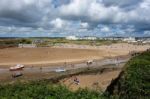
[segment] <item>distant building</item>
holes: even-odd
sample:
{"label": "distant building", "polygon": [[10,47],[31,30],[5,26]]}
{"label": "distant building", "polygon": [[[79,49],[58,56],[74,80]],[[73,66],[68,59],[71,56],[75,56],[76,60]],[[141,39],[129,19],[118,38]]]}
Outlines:
{"label": "distant building", "polygon": [[150,40],[146,40],[142,41],[143,44],[147,44],[150,43]]}
{"label": "distant building", "polygon": [[88,40],[96,40],[97,38],[98,37],[90,36],[85,36],[87,37],[83,37],[83,39]]}
{"label": "distant building", "polygon": [[66,39],[69,40],[78,40],[79,38],[75,36],[67,36]]}
{"label": "distant building", "polygon": [[18,48],[36,48],[38,46],[35,44],[20,44],[19,43]]}
{"label": "distant building", "polygon": [[114,37],[106,37],[101,40],[114,40]]}
{"label": "distant building", "polygon": [[123,41],[130,43],[132,43],[137,42],[135,38],[133,37],[127,37],[129,38],[124,38]]}
{"label": "distant building", "polygon": [[98,37],[90,36],[79,37],[73,36],[67,36],[66,39],[69,40],[96,40],[97,38]]}
{"label": "distant building", "polygon": [[122,37],[100,37],[97,39],[102,40],[115,40],[116,41],[125,39]]}
{"label": "distant building", "polygon": [[137,38],[136,38],[138,42],[140,42],[144,44],[150,43],[150,37],[139,37]]}

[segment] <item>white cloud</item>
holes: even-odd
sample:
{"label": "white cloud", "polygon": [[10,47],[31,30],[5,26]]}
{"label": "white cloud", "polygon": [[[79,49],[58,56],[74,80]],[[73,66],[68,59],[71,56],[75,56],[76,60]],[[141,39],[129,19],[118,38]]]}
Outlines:
{"label": "white cloud", "polygon": [[53,27],[58,29],[62,29],[70,25],[71,24],[67,21],[63,20],[59,18],[55,18],[57,19],[51,21],[50,23]]}
{"label": "white cloud", "polygon": [[100,29],[102,33],[103,32],[110,32],[110,29],[108,27],[104,26],[104,27]]}
{"label": "white cloud", "polygon": [[[133,23],[146,21],[146,22],[150,20],[150,10],[147,9],[150,9],[150,4],[149,0],[144,0],[140,5],[140,6],[131,10],[126,10],[123,8],[121,8],[117,5],[116,5],[104,6],[106,5],[102,2],[97,2],[97,0],[72,0],[72,2],[70,4],[64,5],[59,8],[59,10],[62,16],[66,16],[64,17],[68,18],[72,17],[72,20],[75,16],[78,19],[88,20],[89,21],[101,23]],[[148,13],[145,13],[146,12]]]}
{"label": "white cloud", "polygon": [[72,2],[70,4],[61,6],[59,9],[59,10],[62,15],[63,16],[67,16],[65,17],[69,16],[76,17],[82,17],[80,18],[84,17],[88,19],[86,20],[97,21],[101,22],[106,21],[113,21],[115,18],[116,14],[118,14],[120,10],[117,6],[113,6],[107,7],[101,2],[97,2],[97,0],[72,0]]}
{"label": "white cloud", "polygon": [[84,29],[89,28],[89,24],[86,22],[81,22],[80,26],[82,27],[80,28],[86,28]]}
{"label": "white cloud", "polygon": [[59,8],[61,14],[63,15],[67,15],[80,16],[84,14],[85,14],[85,12],[88,8],[88,4],[89,6],[92,1],[93,0],[91,0],[72,0],[72,2],[67,5],[63,5],[60,7]]}

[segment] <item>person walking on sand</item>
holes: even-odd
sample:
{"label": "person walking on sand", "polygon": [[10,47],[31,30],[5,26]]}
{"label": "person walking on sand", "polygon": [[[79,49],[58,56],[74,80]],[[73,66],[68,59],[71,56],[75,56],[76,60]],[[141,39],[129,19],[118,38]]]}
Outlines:
{"label": "person walking on sand", "polygon": [[80,82],[76,76],[74,79],[75,84],[78,85],[79,85]]}
{"label": "person walking on sand", "polygon": [[41,67],[40,67],[40,71],[41,73],[43,68]]}

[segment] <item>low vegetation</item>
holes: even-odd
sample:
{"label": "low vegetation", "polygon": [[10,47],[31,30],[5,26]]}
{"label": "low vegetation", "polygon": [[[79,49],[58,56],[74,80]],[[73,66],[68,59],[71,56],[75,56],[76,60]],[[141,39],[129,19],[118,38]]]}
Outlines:
{"label": "low vegetation", "polygon": [[103,45],[109,45],[113,43],[118,43],[122,41],[107,40],[67,40],[63,38],[56,38],[58,39],[53,38],[55,39],[51,39],[47,40],[50,41],[48,42],[54,45],[57,44],[71,44],[84,45],[89,45],[93,46],[94,45],[98,46]]}
{"label": "low vegetation", "polygon": [[5,39],[0,39],[0,48],[6,48],[13,47],[17,47],[19,43],[20,45],[20,43],[23,44],[30,44],[33,42],[29,39],[25,39],[17,38],[7,38]]}
{"label": "low vegetation", "polygon": [[2,38],[4,39],[0,39],[0,47],[2,48],[13,47],[17,47],[19,43],[20,44],[28,44],[35,43],[34,41],[39,40],[43,41],[44,42],[36,43],[39,48],[40,47],[44,47],[57,45],[62,44],[70,44],[85,45],[89,45],[93,46],[94,45],[98,46],[103,45],[109,45],[113,43],[118,43],[122,41],[107,40],[68,40],[64,38]]}
{"label": "low vegetation", "polygon": [[13,84],[15,85],[10,85],[0,86],[0,99],[105,99],[105,97],[100,94],[100,92],[88,90],[89,89],[79,89],[78,91],[74,92],[69,91],[65,86],[51,84],[51,83],[44,81],[38,81],[40,82],[24,83],[26,84],[21,83]]}
{"label": "low vegetation", "polygon": [[150,97],[150,51],[148,51],[143,53],[138,56],[135,57],[128,62],[125,67],[123,71],[117,79],[112,82],[110,86],[109,86],[107,90],[111,95],[115,95],[122,98],[123,99],[149,99]]}

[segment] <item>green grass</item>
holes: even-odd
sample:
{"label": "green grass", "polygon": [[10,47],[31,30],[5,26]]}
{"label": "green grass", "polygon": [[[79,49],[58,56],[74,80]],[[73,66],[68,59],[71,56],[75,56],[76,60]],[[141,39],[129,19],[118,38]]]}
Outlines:
{"label": "green grass", "polygon": [[16,45],[20,43],[27,44],[31,44],[33,42],[29,39],[2,39],[1,41],[0,39],[0,44],[7,44],[5,45],[9,44],[7,45],[12,44]]}
{"label": "green grass", "polygon": [[61,44],[59,43],[63,44],[61,43],[66,44],[72,44],[85,45],[94,45],[98,46],[103,45],[109,45],[113,43],[117,43],[122,41],[105,40],[67,40],[62,38],[60,39],[49,39],[48,42],[52,44]]}
{"label": "green grass", "polygon": [[122,41],[105,40],[68,40],[64,38],[11,38],[13,39],[9,38],[7,39],[0,39],[0,45],[3,46],[1,45],[5,46],[8,45],[12,45],[17,47],[18,45],[18,44],[22,43],[23,44],[31,44],[32,42],[33,41],[37,39],[40,39],[45,41],[42,43],[38,43],[36,44],[40,47],[46,47],[50,45],[53,46],[59,44],[70,44],[85,45],[93,45],[91,46],[96,45],[96,46],[105,45],[109,45],[114,43],[118,43]]}
{"label": "green grass", "polygon": [[99,92],[86,89],[79,89],[78,91],[74,92],[71,91],[66,88],[65,86],[57,85],[44,81],[41,81],[37,82],[23,83],[19,83],[12,85],[6,85],[0,86],[0,99],[106,99],[106,97],[102,96],[103,95]]}
{"label": "green grass", "polygon": [[146,99],[150,98],[150,52],[145,52],[140,55],[135,57],[128,62],[125,67],[124,70],[120,76],[120,77],[116,84],[115,85],[114,89],[113,90],[113,95],[117,95],[123,99]]}

